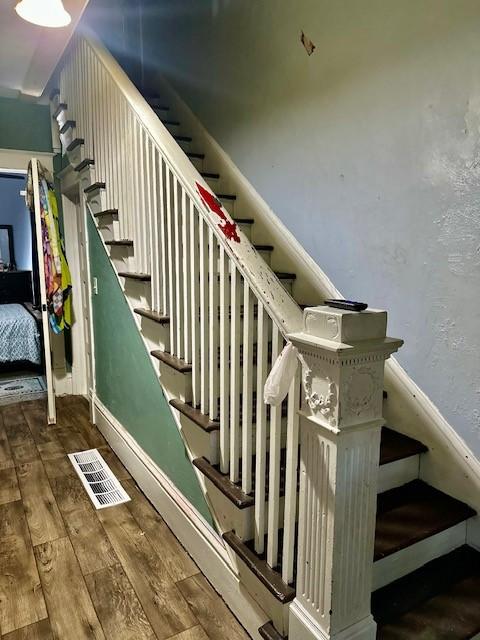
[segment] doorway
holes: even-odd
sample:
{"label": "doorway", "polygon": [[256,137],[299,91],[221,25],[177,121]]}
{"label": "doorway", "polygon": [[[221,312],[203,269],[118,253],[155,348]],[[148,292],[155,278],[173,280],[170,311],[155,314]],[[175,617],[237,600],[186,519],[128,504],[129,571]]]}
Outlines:
{"label": "doorway", "polygon": [[31,214],[25,203],[26,170],[0,170],[0,405],[46,397],[45,363],[41,312],[38,305],[38,293],[39,284],[35,243]]}

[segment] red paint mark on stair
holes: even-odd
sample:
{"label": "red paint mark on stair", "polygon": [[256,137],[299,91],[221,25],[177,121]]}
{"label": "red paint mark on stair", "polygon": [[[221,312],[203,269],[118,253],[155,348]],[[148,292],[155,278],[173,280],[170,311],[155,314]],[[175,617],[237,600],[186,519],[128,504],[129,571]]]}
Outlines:
{"label": "red paint mark on stair", "polygon": [[226,216],[222,208],[220,201],[209,191],[197,182],[196,186],[202,201],[209,210],[217,215],[224,224],[218,224],[219,228],[228,240],[232,240],[239,243],[240,242],[240,238],[237,232],[237,227],[236,223],[229,221]]}

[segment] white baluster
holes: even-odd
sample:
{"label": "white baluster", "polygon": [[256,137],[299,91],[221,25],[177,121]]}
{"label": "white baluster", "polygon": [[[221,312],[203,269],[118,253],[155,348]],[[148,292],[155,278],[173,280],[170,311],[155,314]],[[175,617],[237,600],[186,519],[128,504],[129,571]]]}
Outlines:
{"label": "white baluster", "polygon": [[[280,496],[280,471],[282,407],[279,405],[270,407],[270,428],[269,451],[269,476],[267,538],[267,563],[272,567],[276,567],[278,563],[279,510]],[[283,347],[283,341],[278,327],[274,325],[272,331],[272,363],[275,363]]]}
{"label": "white baluster", "polygon": [[208,235],[208,240],[209,260],[208,264],[209,278],[209,296],[208,300],[209,308],[209,414],[211,419],[215,420],[218,416],[219,386],[219,373],[218,360],[219,338],[218,308],[219,304],[219,290],[218,267],[219,248],[217,239],[211,228],[209,228]]}
{"label": "white baluster", "polygon": [[200,301],[200,351],[201,373],[201,412],[205,415],[209,413],[209,348],[208,333],[209,329],[208,314],[208,229],[204,220],[200,219]]}
{"label": "white baluster", "polygon": [[231,328],[230,351],[230,373],[231,377],[230,382],[230,480],[233,482],[238,482],[240,477],[240,463],[241,441],[240,416],[240,355],[241,331],[240,304],[242,287],[240,275],[234,265],[232,264],[230,276],[231,280]]}
{"label": "white baluster", "polygon": [[293,583],[294,575],[295,545],[295,529],[297,505],[298,475],[299,416],[300,386],[300,369],[298,368],[289,390],[288,399],[286,457],[285,483],[284,530],[282,564],[282,579],[287,584]]}
{"label": "white baluster", "polygon": [[248,495],[252,490],[252,457],[253,453],[252,414],[253,370],[253,348],[254,326],[254,298],[246,279],[244,280],[243,311],[243,370],[242,393],[242,490]]}
{"label": "white baluster", "polygon": [[219,305],[220,325],[220,466],[222,473],[228,473],[230,461],[230,422],[229,418],[230,412],[230,371],[229,367],[230,349],[230,294],[229,271],[229,260],[228,256],[223,248],[221,248],[219,258],[220,288],[220,301]]}
{"label": "white baluster", "polygon": [[265,536],[265,489],[267,431],[266,422],[266,407],[264,402],[263,391],[268,369],[268,355],[269,319],[262,303],[258,300],[257,339],[257,373],[256,406],[256,447],[255,480],[255,549],[258,554],[264,552]]}
{"label": "white baluster", "polygon": [[199,245],[200,241],[199,234],[198,213],[195,208],[192,201],[190,201],[190,253],[191,257],[190,278],[191,305],[190,308],[191,313],[192,341],[192,389],[193,407],[200,407],[200,381],[201,377],[200,366],[200,324],[199,320],[200,306],[200,284],[199,280],[200,268]]}

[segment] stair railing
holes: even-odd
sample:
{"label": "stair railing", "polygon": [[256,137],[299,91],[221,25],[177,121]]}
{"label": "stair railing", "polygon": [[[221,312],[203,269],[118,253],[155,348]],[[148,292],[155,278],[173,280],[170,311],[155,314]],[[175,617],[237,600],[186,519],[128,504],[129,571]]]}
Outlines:
{"label": "stair railing", "polygon": [[[89,169],[97,181],[105,183],[104,207],[118,211],[118,238],[133,240],[135,272],[151,275],[151,310],[169,317],[170,335],[169,353],[192,366],[192,404],[211,419],[220,421],[220,468],[247,493],[255,496],[255,550],[265,554],[271,567],[281,566],[285,583],[293,582],[298,474],[298,414],[301,378],[297,374],[283,407],[266,408],[263,399],[263,386],[271,366],[283,348],[286,334],[300,329],[302,320],[301,310],[228,213],[211,195],[209,187],[150,106],[114,59],[94,37],[75,37],[64,57],[60,71],[60,101],[67,103],[69,117],[75,118],[75,136],[84,140],[84,158],[95,162]],[[282,490],[284,494],[285,509],[280,508]],[[286,444],[286,458],[281,452]]]}
{"label": "stair railing", "polygon": [[[283,581],[290,585],[296,577],[297,595],[290,609],[290,638],[375,640],[375,627],[370,608],[376,493],[385,361],[402,343],[386,337],[386,313],[374,310],[355,314],[318,306],[302,312],[249,241],[209,191],[209,187],[115,60],[93,37],[75,37],[60,68],[60,100],[68,103],[68,113],[76,118],[75,134],[84,139],[84,159],[94,161],[95,180],[105,182],[105,208],[118,210],[119,238],[133,240],[135,270],[151,277],[151,309],[170,318],[169,353],[192,367],[192,405],[220,423],[219,468],[248,493],[254,493],[254,542],[257,553],[264,553],[270,567],[281,567]],[[283,406],[267,408],[263,400],[263,388],[267,374],[287,339],[295,343],[303,357]],[[301,498],[297,508],[298,484]]]}

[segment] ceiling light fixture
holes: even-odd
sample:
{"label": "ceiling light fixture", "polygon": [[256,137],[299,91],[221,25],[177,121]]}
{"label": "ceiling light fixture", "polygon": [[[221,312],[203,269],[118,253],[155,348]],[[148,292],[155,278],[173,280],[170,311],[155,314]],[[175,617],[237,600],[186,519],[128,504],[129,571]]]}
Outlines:
{"label": "ceiling light fixture", "polygon": [[27,21],[40,26],[56,28],[67,26],[71,21],[71,16],[65,9],[61,0],[21,0],[15,7],[17,14],[22,18]]}

